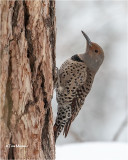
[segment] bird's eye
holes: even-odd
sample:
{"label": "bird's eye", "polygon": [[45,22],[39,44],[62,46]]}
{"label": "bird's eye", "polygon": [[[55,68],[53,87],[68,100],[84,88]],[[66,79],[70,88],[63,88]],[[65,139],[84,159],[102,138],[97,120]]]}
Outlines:
{"label": "bird's eye", "polygon": [[95,50],[96,53],[98,53],[98,50]]}

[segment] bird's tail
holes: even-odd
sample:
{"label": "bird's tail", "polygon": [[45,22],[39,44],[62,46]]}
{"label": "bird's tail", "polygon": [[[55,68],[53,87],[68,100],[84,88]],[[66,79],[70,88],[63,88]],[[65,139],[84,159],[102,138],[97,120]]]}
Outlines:
{"label": "bird's tail", "polygon": [[53,128],[54,132],[54,139],[56,143],[57,135],[57,128],[56,123]]}
{"label": "bird's tail", "polygon": [[[53,130],[54,128],[54,132],[55,142],[57,138],[60,134],[67,123],[71,117],[71,107],[69,106],[65,106],[67,107],[58,107],[58,111],[56,120]],[[66,135],[67,137],[67,134]]]}
{"label": "bird's tail", "polygon": [[53,129],[54,131],[54,139],[56,143],[56,140],[60,134],[63,129],[64,126],[57,126],[56,122]]}
{"label": "bird's tail", "polygon": [[63,134],[66,138],[67,137],[69,130],[69,129],[71,125],[71,121],[72,123],[71,119],[71,117],[66,124],[64,128]]}

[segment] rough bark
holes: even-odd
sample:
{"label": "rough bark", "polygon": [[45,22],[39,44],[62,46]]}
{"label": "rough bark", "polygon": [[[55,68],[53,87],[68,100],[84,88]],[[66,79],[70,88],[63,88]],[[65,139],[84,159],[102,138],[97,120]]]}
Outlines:
{"label": "rough bark", "polygon": [[41,0],[32,1],[25,1],[0,1],[0,119],[1,131],[0,148],[1,152],[0,155],[0,159],[43,159],[54,160],[55,156],[53,128],[53,121],[51,105],[51,101],[53,93],[53,87],[55,68],[55,1],[46,0],[40,1]]}

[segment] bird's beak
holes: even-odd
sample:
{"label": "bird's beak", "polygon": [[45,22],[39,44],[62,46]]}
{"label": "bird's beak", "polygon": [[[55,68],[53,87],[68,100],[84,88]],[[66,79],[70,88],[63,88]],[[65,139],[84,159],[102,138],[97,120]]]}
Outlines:
{"label": "bird's beak", "polygon": [[92,46],[92,43],[88,36],[82,31],[81,31],[83,35],[87,41],[87,51],[89,48],[89,46]]}

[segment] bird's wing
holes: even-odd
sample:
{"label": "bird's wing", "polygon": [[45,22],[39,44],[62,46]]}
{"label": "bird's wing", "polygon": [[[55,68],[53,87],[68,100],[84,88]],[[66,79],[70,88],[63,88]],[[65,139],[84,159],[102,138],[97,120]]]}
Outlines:
{"label": "bird's wing", "polygon": [[78,88],[77,88],[76,92],[76,96],[73,98],[71,106],[72,111],[72,115],[71,117],[66,124],[64,128],[64,132],[63,133],[65,136],[66,137],[68,133],[70,126],[72,122],[76,117],[81,109],[82,105],[83,106],[85,99],[89,92],[91,88],[93,82],[94,76],[94,74],[89,71],[87,67],[87,77],[85,83]]}
{"label": "bird's wing", "polygon": [[[78,93],[81,93],[79,92],[80,90],[77,90],[76,92],[76,96],[72,101],[71,107],[72,111],[72,116],[71,117],[66,124],[64,128],[63,135],[65,135],[65,138],[67,136],[70,126],[72,122],[78,114],[84,102],[86,96]],[[83,87],[81,85],[80,89]]]}

